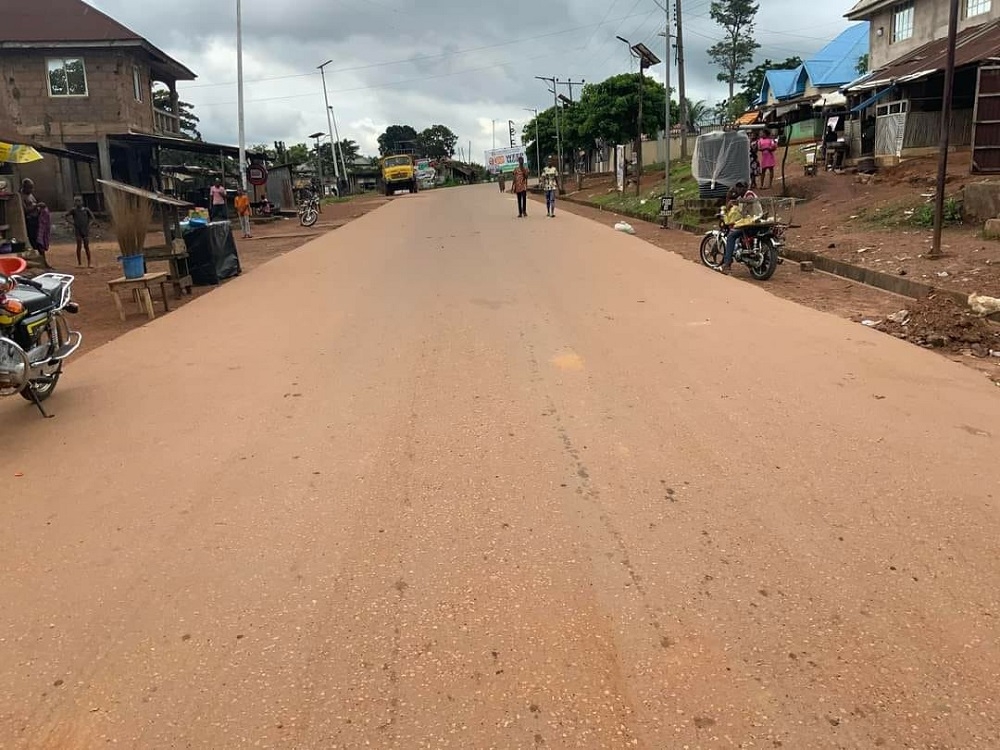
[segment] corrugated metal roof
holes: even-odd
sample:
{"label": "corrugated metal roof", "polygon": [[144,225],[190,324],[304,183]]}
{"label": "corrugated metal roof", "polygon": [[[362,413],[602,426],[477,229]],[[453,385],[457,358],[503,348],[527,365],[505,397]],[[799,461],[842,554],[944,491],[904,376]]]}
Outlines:
{"label": "corrugated metal roof", "polygon": [[[947,38],[941,38],[933,41],[872,72],[866,78],[846,88],[852,92],[863,91],[884,86],[891,83],[904,83],[919,80],[943,70],[946,64],[947,50]],[[955,64],[958,69],[994,58],[1000,58],[1000,19],[992,22],[968,28],[957,35]]]}
{"label": "corrugated metal roof", "polygon": [[0,49],[7,47],[16,48],[28,46],[43,47],[47,44],[58,45],[78,44],[82,45],[126,43],[143,47],[166,64],[195,79],[193,72],[157,48],[143,37],[82,0],[31,0],[27,2],[4,2],[2,14],[2,26],[0,30]]}
{"label": "corrugated metal roof", "polygon": [[785,99],[798,93],[797,84],[803,66],[793,69],[774,69],[765,71],[765,79],[762,89],[760,101],[766,104],[768,92],[772,93],[776,99]]}
{"label": "corrugated metal roof", "polygon": [[804,63],[811,85],[821,88],[844,85],[856,79],[859,60],[869,52],[869,22],[863,22],[851,26]]}

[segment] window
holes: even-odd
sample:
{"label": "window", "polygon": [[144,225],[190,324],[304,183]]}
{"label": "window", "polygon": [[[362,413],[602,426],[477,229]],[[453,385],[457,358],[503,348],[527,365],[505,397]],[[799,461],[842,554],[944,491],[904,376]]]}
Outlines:
{"label": "window", "polygon": [[969,18],[985,14],[991,12],[991,0],[966,0],[966,17]]}
{"label": "window", "polygon": [[142,90],[142,78],[139,66],[133,66],[133,78],[134,96],[136,101],[141,102],[143,101]]}
{"label": "window", "polygon": [[54,97],[84,97],[88,95],[87,84],[84,62],[82,58],[65,58],[63,59],[48,59],[47,64],[47,71],[50,95]]}
{"label": "window", "polygon": [[892,33],[891,42],[894,43],[906,40],[913,36],[914,24],[914,0],[910,0],[893,7],[892,14]]}

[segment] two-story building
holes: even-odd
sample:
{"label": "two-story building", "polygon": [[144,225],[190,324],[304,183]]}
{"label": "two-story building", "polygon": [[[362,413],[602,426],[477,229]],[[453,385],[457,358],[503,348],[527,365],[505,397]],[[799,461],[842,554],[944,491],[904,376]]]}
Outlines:
{"label": "two-story building", "polygon": [[[194,80],[196,74],[144,38],[81,0],[32,0],[5,8],[0,26],[0,132],[31,142],[88,155],[95,159],[98,178],[108,177],[146,188],[160,188],[157,164],[160,147],[232,156],[235,150],[182,138],[177,106],[177,82]],[[85,163],[52,158],[19,168],[21,175],[34,179],[39,198],[57,209],[67,207],[73,194],[83,194],[91,206],[100,207],[100,189]],[[169,105],[163,109],[153,104],[153,85],[159,82],[169,91]]]}
{"label": "two-story building", "polygon": [[[860,0],[846,15],[850,19],[870,22],[870,73],[846,87],[855,117],[853,131],[854,152],[886,163],[936,150],[941,126],[950,0]],[[950,135],[952,147],[973,149],[973,170],[979,172],[1000,172],[1000,54],[1000,0],[960,0]]]}

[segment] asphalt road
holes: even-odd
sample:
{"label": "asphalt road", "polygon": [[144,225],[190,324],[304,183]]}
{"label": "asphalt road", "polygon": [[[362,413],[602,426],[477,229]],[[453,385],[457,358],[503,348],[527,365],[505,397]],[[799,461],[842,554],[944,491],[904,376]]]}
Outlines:
{"label": "asphalt road", "polygon": [[0,404],[3,428],[0,560],[0,747],[7,748],[733,748],[997,748],[1000,744],[1000,547],[1000,390],[971,370],[881,334],[770,296],[763,287],[728,279],[608,228],[565,213],[548,220],[535,202],[528,220],[516,220],[513,199],[485,186],[406,196],[70,363],[45,422],[18,399]]}

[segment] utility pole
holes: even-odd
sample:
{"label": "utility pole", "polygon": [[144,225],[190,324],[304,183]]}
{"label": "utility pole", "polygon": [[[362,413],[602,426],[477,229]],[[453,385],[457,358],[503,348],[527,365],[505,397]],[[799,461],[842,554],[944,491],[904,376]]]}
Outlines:
{"label": "utility pole", "polygon": [[569,95],[569,99],[572,104],[575,101],[573,97],[573,86],[583,86],[586,82],[583,78],[579,81],[574,81],[570,79],[563,81],[556,78],[555,85],[568,87]]}
{"label": "utility pole", "polygon": [[534,115],[536,142],[536,170],[539,175],[541,174],[540,145],[539,135],[538,114],[537,108],[522,108],[526,111],[532,112]]}
{"label": "utility pole", "polygon": [[320,143],[321,138],[326,136],[326,134],[321,132],[313,133],[308,137],[315,139],[316,146],[317,174],[321,189],[321,194],[323,189],[323,171],[321,154]]}
{"label": "utility pole", "polygon": [[[325,79],[325,67],[334,61],[331,59],[318,66],[321,73],[322,84],[324,93],[324,100],[326,109],[328,124],[329,135],[331,143],[331,150],[333,158],[334,174],[338,193],[339,191],[339,169],[335,151],[334,130],[331,115],[331,111]],[[318,139],[317,141],[317,149],[319,148]],[[320,178],[322,182],[322,174]]]}
{"label": "utility pole", "polygon": [[942,256],[941,242],[943,225],[944,197],[946,186],[948,155],[950,144],[950,130],[954,81],[956,40],[959,8],[959,0],[951,0],[950,7],[947,54],[945,72],[939,151],[939,159],[936,190],[933,241],[929,257],[937,258]]}
{"label": "utility pole", "polygon": [[[665,31],[662,35],[665,39],[665,91],[666,95],[665,104],[665,189],[664,196],[668,198],[671,194],[671,95],[671,78],[670,74],[671,52],[671,39],[670,0],[665,0],[665,4],[659,4],[665,14]],[[681,126],[682,154],[686,154],[686,129],[684,125],[685,119],[681,116]],[[683,108],[683,94],[679,105]],[[677,0],[677,6],[680,6],[681,0]]]}
{"label": "utility pole", "polygon": [[552,88],[548,90],[553,94],[554,100],[554,110],[556,131],[557,147],[557,155],[560,175],[562,172],[562,149],[560,129],[557,86],[558,78],[554,77],[543,77],[537,76],[534,78],[550,84]]}
{"label": "utility pole", "polygon": [[509,127],[510,145],[512,149],[515,147],[515,133],[516,133],[513,120],[509,120],[508,123]]}
{"label": "utility pole", "polygon": [[492,119],[492,147],[494,151],[496,148],[496,144],[495,127],[496,119]]}
{"label": "utility pole", "polygon": [[676,34],[677,64],[680,122],[682,135],[681,144],[681,158],[685,160],[688,156],[687,140],[688,130],[687,102],[686,97],[684,52],[682,18],[682,0],[676,0],[675,16],[677,29]]}
{"label": "utility pole", "polygon": [[[238,107],[239,162],[240,174],[240,184],[243,190],[247,190],[247,172],[245,138],[244,111],[243,57],[242,50],[242,23],[241,0],[236,0],[237,48]],[[223,167],[222,178],[224,185],[225,179],[225,171]]]}

